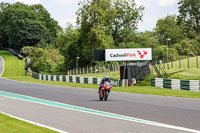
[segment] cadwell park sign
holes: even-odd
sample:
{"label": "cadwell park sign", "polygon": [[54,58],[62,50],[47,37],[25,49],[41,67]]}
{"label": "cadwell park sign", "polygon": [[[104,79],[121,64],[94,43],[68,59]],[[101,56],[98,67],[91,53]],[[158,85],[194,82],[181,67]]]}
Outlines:
{"label": "cadwell park sign", "polygon": [[132,49],[105,49],[105,61],[131,61],[138,60],[136,61],[145,60],[152,60],[152,49],[150,48],[136,48]]}

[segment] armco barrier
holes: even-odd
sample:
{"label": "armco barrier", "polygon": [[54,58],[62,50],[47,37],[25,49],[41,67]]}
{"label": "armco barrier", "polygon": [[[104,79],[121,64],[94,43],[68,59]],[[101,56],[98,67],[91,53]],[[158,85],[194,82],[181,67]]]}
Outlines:
{"label": "armco barrier", "polygon": [[[100,78],[94,78],[90,77],[92,78],[84,77],[71,76],[59,75],[48,75],[38,74],[34,72],[33,71],[32,77],[40,80],[55,81],[71,82],[76,83],[91,84],[98,84],[100,83],[102,79]],[[128,86],[128,80],[117,80],[111,79],[111,84],[114,86],[120,86],[125,87],[123,86]]]}
{"label": "armco barrier", "polygon": [[187,80],[171,79],[155,78],[151,78],[151,86],[159,87],[161,88],[165,88],[177,90],[184,90],[195,91],[200,92],[200,80]]}

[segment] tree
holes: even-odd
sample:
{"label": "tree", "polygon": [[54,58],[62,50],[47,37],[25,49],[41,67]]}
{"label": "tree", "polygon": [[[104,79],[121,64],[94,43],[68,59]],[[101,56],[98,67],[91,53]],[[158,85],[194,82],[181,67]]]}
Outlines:
{"label": "tree", "polygon": [[197,42],[197,40],[189,39],[187,38],[174,45],[174,47],[178,52],[179,55],[184,55],[195,56],[200,54],[200,43]]}
{"label": "tree", "polygon": [[[76,67],[76,57],[81,57],[80,60],[80,61],[84,62],[81,54],[82,52],[82,48],[79,44],[79,38],[80,34],[77,28],[76,30],[71,24],[68,24],[68,25],[64,32],[59,34],[56,43],[56,45],[61,53],[65,58],[65,70],[69,69],[70,68],[74,68],[75,65]],[[80,63],[79,65],[81,65]]]}
{"label": "tree", "polygon": [[127,40],[127,36],[128,36],[135,33],[135,30],[136,32],[138,22],[142,20],[143,12],[144,8],[145,7],[141,6],[137,8],[137,6],[134,0],[115,0],[117,1],[113,1],[113,7],[115,10],[116,14],[114,15],[114,19],[112,23],[112,36],[114,41],[114,45],[117,46],[119,46],[119,43],[122,42],[126,42]]}
{"label": "tree", "polygon": [[9,6],[11,5],[9,3],[5,3],[3,2],[1,3],[0,4],[0,48],[3,47],[7,46],[7,36],[4,34],[6,34],[4,30],[3,23],[2,24],[3,13],[4,9],[8,7]]}
{"label": "tree", "polygon": [[52,18],[51,17],[48,11],[40,4],[35,4],[37,5],[33,5],[29,7],[37,14],[37,18],[42,24],[46,29],[45,29],[47,34],[46,38],[45,38],[48,43],[55,43],[56,38],[58,33],[63,30],[60,28],[62,27],[58,26],[58,22],[56,21]]}
{"label": "tree", "polygon": [[170,39],[170,43],[169,44],[172,45],[178,42],[184,38],[183,29],[183,27],[179,25],[178,26],[178,22],[175,15],[168,15],[168,16],[162,19],[159,19],[157,22],[155,30],[154,28],[155,32],[155,35],[159,43],[160,43],[164,45],[166,45],[167,44],[167,40],[168,38]]}
{"label": "tree", "polygon": [[184,24],[186,28],[186,31],[193,30],[195,30],[198,34],[199,36],[200,34],[200,0],[181,0],[177,3],[181,6],[179,6],[179,11],[180,15],[178,16],[179,20],[179,22]]}
{"label": "tree", "polygon": [[19,50],[24,46],[32,46],[36,44],[42,39],[43,39],[48,43],[52,43],[56,37],[57,36],[57,32],[59,28],[56,21],[52,19],[47,11],[41,5],[37,5],[29,6],[18,2],[12,5],[6,6],[2,6],[1,9],[2,10],[1,15],[2,16],[0,20],[1,28],[0,26],[1,30],[0,34],[2,37],[0,39],[4,41],[6,45],[5,47],[13,48]]}
{"label": "tree", "polygon": [[62,69],[64,62],[64,58],[57,49],[51,49],[39,48],[30,46],[26,46],[22,48],[20,52],[25,56],[27,56],[31,58],[30,68],[35,72],[42,73],[54,73],[58,72]]}
{"label": "tree", "polygon": [[119,47],[119,43],[126,40],[126,36],[135,32],[137,25],[138,21],[141,20],[142,13],[143,7],[141,7],[137,8],[135,3],[134,0],[114,0],[116,1],[110,0],[87,0],[80,3],[80,7],[77,13],[78,17],[77,18],[77,23],[80,29],[79,28],[80,35],[79,39],[78,44],[79,49],[81,49],[81,57],[83,62],[81,63],[86,64],[91,63],[93,55],[93,51],[96,49],[101,49]]}

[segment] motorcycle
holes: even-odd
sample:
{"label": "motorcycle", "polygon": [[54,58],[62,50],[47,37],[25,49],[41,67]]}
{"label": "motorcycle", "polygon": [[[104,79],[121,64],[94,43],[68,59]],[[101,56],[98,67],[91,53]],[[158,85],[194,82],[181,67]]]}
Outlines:
{"label": "motorcycle", "polygon": [[99,92],[99,100],[102,101],[104,99],[106,102],[110,91],[112,87],[110,83],[107,81],[105,82],[104,83],[102,87]]}

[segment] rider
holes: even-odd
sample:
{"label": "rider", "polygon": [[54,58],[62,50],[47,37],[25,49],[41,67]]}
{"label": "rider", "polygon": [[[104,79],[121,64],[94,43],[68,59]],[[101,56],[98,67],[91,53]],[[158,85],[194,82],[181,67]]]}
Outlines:
{"label": "rider", "polygon": [[99,89],[98,93],[102,87],[104,83],[104,82],[108,81],[110,84],[110,81],[109,76],[106,75],[101,81],[99,84]]}

